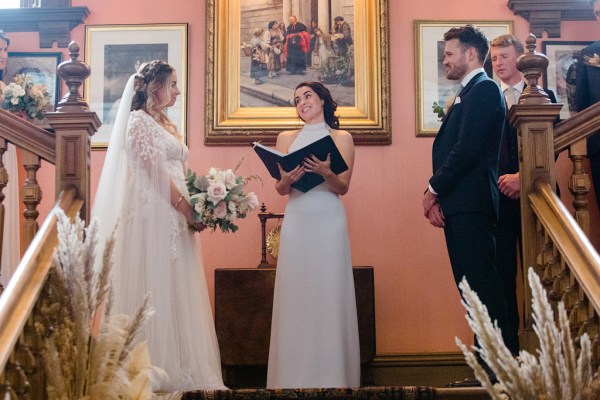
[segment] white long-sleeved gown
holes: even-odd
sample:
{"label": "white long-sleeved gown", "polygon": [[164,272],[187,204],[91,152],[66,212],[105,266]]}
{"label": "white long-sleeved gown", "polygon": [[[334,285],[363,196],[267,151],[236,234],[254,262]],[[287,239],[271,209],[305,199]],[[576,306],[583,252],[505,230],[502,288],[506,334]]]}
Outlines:
{"label": "white long-sleeved gown", "polygon": [[185,218],[170,204],[170,181],[188,198],[184,170],[188,154],[187,147],[164,129],[148,114],[140,110],[131,113],[126,133],[126,149],[129,171],[127,190],[120,214],[116,236],[115,258],[112,278],[115,290],[113,305],[113,314],[124,312],[130,315],[140,306],[146,293],[151,292],[150,302],[156,311],[143,328],[142,339],[147,341],[152,364],[164,369],[170,375],[170,380],[159,388],[164,391],[204,389],[209,390],[225,388],[222,381],[219,351],[200,251],[193,236],[188,230]]}

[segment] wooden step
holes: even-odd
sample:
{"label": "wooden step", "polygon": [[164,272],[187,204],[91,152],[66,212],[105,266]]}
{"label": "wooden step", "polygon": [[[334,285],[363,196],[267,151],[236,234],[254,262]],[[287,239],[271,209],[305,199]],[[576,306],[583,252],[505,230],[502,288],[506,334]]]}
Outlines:
{"label": "wooden step", "polygon": [[284,389],[278,390],[256,389],[246,389],[215,391],[194,391],[184,393],[182,400],[283,400],[287,399],[302,400],[368,400],[372,399],[401,400],[489,400],[490,396],[481,388],[437,388],[414,386],[405,386],[401,387],[370,387],[346,389]]}

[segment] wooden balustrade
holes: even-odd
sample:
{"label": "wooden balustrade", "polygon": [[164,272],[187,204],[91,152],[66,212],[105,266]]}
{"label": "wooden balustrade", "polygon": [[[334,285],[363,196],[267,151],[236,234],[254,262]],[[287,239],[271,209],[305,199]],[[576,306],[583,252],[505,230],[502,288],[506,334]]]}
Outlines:
{"label": "wooden balustrade", "polygon": [[[59,103],[57,111],[46,115],[51,132],[0,109],[0,249],[2,241],[2,226],[4,219],[3,190],[9,178],[1,158],[9,142],[22,150],[23,165],[25,172],[25,183],[21,190],[21,199],[25,206],[22,234],[27,250],[15,273],[0,296],[0,398],[23,399],[44,399],[46,392],[44,377],[44,367],[41,355],[45,337],[52,328],[55,311],[49,306],[52,295],[45,285],[50,269],[53,253],[57,243],[55,210],[60,207],[71,217],[78,215],[85,220],[89,220],[90,177],[90,138],[100,125],[99,117],[89,111],[79,92],[80,85],[89,75],[89,67],[77,60],[80,48],[73,42],[69,47],[71,59],[58,66],[58,75],[68,83],[69,91]],[[37,209],[42,198],[42,192],[36,176],[43,159],[56,166],[55,187],[59,197],[53,209],[40,228],[38,222],[39,213]]]}
{"label": "wooden balustrade", "polygon": [[[586,234],[589,230],[589,214],[586,196],[589,189],[589,179],[583,168],[586,153],[585,138],[600,128],[600,103],[554,127],[553,122],[560,110],[561,105],[550,104],[538,87],[537,81],[548,62],[544,55],[535,52],[535,37],[531,34],[527,41],[528,52],[519,59],[518,67],[524,74],[531,89],[525,91],[518,105],[513,106],[509,112],[509,120],[518,130],[520,149],[521,205],[523,233],[523,264],[524,268],[533,267],[540,276],[551,301],[564,301],[575,339],[585,332],[590,335],[593,345],[593,359],[597,367],[600,362],[600,342],[598,314],[600,307],[600,257],[589,241]],[[569,156],[573,163],[573,173],[569,182],[569,187],[574,196],[575,219],[573,218],[553,191],[555,187],[554,164],[555,154],[569,148]],[[538,343],[532,329],[531,292],[525,282],[525,329],[521,343],[528,351],[534,351]]]}

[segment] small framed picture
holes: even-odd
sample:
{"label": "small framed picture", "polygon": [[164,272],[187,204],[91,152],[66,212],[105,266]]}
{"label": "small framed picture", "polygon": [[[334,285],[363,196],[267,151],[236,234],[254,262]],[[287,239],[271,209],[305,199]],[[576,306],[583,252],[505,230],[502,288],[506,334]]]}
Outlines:
{"label": "small framed picture", "polygon": [[7,74],[4,80],[7,84],[13,81],[16,74],[25,74],[32,78],[33,83],[38,84],[45,84],[50,95],[50,103],[54,109],[59,100],[60,94],[60,81],[57,75],[57,67],[62,58],[62,53],[56,52],[9,52],[8,55],[6,70]]}
{"label": "small framed picture", "polygon": [[580,51],[592,43],[591,41],[544,41],[542,44],[542,52],[548,57],[549,63],[548,67],[544,76],[544,87],[554,92],[558,102],[563,104],[560,115],[560,119],[566,119],[573,115],[577,112],[575,102],[575,70]]}
{"label": "small framed picture", "polygon": [[85,60],[91,69],[91,77],[85,81],[85,99],[92,111],[96,112],[103,124],[92,138],[92,148],[97,149],[105,149],[108,145],[119,102],[127,81],[142,63],[158,59],[169,63],[177,72],[180,93],[174,106],[168,108],[167,114],[187,142],[186,125],[187,97],[187,24],[153,24],[149,25],[96,25],[86,26],[85,35]]}
{"label": "small framed picture", "polygon": [[[490,41],[499,35],[512,33],[513,27],[513,21],[424,21],[418,20],[414,22],[415,48],[416,102],[416,136],[435,136],[440,128],[447,103],[451,102],[457,94],[456,90],[460,82],[448,80],[445,75],[445,69],[443,65],[444,53],[444,43],[443,39],[444,33],[454,27],[463,26],[468,24],[476,26],[482,30]],[[490,76],[494,75],[490,65],[484,67]]]}

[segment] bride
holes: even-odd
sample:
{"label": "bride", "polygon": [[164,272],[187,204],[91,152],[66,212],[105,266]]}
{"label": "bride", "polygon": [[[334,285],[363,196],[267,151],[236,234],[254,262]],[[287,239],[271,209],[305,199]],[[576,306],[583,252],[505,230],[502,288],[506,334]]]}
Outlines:
{"label": "bride", "polygon": [[163,391],[210,390],[225,389],[222,381],[220,358],[200,251],[187,225],[200,230],[205,226],[193,221],[184,172],[187,168],[188,149],[176,127],[165,114],[165,109],[173,105],[179,93],[176,70],[162,60],[144,63],[127,83],[115,121],[92,213],[100,222],[102,238],[106,238],[116,225],[112,278],[114,286],[113,314],[124,313],[132,315],[142,303],[146,293],[150,293],[155,313],[142,329],[142,338],[147,341],[152,364],[165,370],[170,378],[154,385],[153,389]]}

